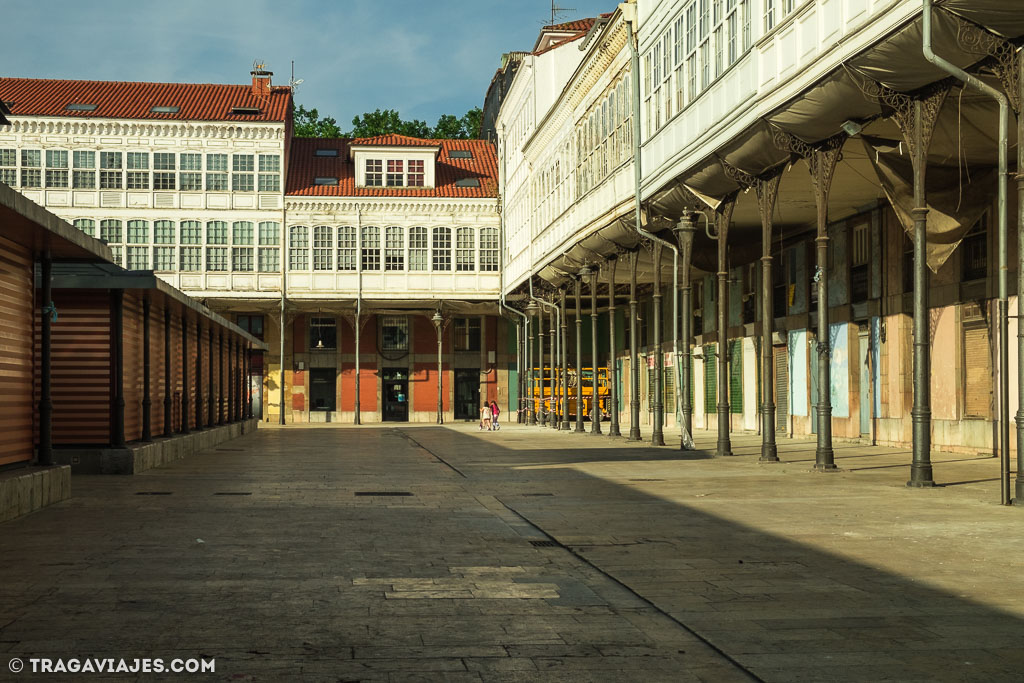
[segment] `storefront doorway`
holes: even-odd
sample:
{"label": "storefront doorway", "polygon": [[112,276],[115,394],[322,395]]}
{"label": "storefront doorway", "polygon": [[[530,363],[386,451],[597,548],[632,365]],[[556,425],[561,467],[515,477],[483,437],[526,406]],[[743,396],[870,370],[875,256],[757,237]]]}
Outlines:
{"label": "storefront doorway", "polygon": [[480,399],[480,390],[479,369],[455,369],[454,374],[454,395],[455,399],[454,410],[454,419],[473,420],[479,419],[481,406]]}
{"label": "storefront doorway", "polygon": [[336,391],[335,380],[337,373],[335,368],[311,368],[310,373],[310,402],[312,410],[319,411],[334,412],[336,408]]}
{"label": "storefront doorway", "polygon": [[385,368],[382,372],[382,421],[391,421],[408,422],[409,418],[408,383],[408,370],[404,368]]}

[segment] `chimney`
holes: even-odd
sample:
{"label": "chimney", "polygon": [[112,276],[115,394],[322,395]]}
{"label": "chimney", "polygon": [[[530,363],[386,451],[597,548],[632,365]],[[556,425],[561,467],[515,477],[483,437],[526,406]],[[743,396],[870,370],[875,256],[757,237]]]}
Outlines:
{"label": "chimney", "polygon": [[257,97],[269,97],[271,92],[271,79],[273,72],[267,71],[262,69],[262,65],[251,71],[252,79],[252,94]]}

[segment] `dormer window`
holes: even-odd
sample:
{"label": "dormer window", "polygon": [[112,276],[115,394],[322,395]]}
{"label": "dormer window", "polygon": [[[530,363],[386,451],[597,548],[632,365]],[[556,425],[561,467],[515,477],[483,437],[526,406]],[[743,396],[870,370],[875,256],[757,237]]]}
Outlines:
{"label": "dormer window", "polygon": [[403,160],[388,160],[387,163],[388,170],[387,177],[387,187],[400,187],[404,185]]}
{"label": "dormer window", "polygon": [[407,186],[412,187],[424,187],[424,160],[410,160],[408,164]]}
{"label": "dormer window", "polygon": [[380,187],[383,183],[383,161],[379,159],[369,159],[366,163],[366,187]]}

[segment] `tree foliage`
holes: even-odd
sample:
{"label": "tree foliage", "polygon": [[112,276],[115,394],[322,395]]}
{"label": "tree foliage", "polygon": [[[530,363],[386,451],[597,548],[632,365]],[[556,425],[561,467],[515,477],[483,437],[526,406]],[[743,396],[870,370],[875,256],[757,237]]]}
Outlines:
{"label": "tree foliage", "polygon": [[317,108],[306,110],[303,105],[299,105],[293,112],[294,136],[300,137],[336,138],[344,136],[335,119],[331,117],[320,118]]}
{"label": "tree foliage", "polygon": [[483,111],[478,107],[474,107],[461,117],[450,114],[442,114],[434,127],[419,119],[404,120],[397,110],[390,109],[367,112],[352,119],[352,131],[344,132],[338,127],[335,119],[330,117],[320,117],[316,108],[306,109],[300,104],[294,111],[294,130],[297,137],[346,138],[363,138],[391,134],[396,134],[419,138],[446,139],[475,139],[479,137]]}

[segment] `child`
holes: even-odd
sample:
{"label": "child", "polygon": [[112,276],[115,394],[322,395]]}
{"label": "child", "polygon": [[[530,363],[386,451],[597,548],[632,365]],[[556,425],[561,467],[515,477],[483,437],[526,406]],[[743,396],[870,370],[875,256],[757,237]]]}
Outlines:
{"label": "child", "polygon": [[485,429],[489,432],[492,428],[492,419],[490,406],[486,403],[484,403],[481,409],[481,417],[479,427],[480,431]]}
{"label": "child", "polygon": [[500,430],[499,418],[500,410],[498,406],[495,401],[490,401],[490,409],[492,420],[492,430]]}

